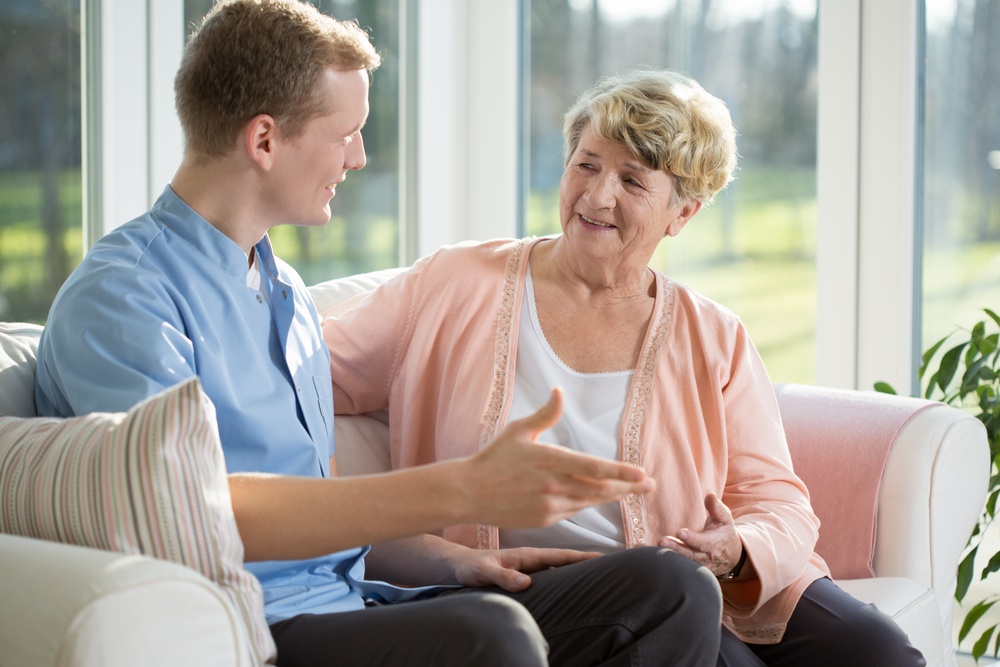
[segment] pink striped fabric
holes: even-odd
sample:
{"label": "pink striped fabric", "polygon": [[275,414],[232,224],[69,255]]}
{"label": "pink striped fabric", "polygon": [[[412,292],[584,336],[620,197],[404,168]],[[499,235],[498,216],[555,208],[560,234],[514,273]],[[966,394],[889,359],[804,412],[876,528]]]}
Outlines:
{"label": "pink striped fabric", "polygon": [[239,613],[248,643],[258,664],[273,662],[276,650],[264,617],[262,593],[258,581],[243,568],[243,548],[232,511],[225,467],[212,405],[204,398],[196,377],[148,399],[126,413],[97,413],[70,419],[0,417],[0,532],[131,554],[142,554],[187,565],[216,583]]}

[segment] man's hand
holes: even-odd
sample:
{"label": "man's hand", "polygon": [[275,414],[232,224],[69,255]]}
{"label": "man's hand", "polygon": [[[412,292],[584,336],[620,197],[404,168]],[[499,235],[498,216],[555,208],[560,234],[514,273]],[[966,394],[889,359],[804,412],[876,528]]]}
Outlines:
{"label": "man's hand", "polygon": [[677,535],[664,537],[660,542],[660,546],[674,550],[709,569],[717,576],[729,573],[737,564],[743,551],[743,546],[735,527],[731,511],[713,492],[705,497],[705,504],[708,514],[704,528],[700,531],[684,528],[678,531]]}
{"label": "man's hand", "polygon": [[387,473],[325,479],[237,472],[229,475],[230,494],[247,561],[305,559],[363,545],[429,533],[454,524],[482,523],[508,528],[541,527],[573,515],[588,506],[615,501],[630,494],[650,492],[655,483],[638,467],[535,442],[538,434],[554,425],[561,415],[561,392],[555,390],[549,403],[533,415],[508,425],[492,443],[472,457],[437,462]]}
{"label": "man's hand", "polygon": [[616,501],[633,493],[648,493],[656,486],[642,469],[631,465],[569,450],[562,447],[536,442],[537,436],[557,423],[562,413],[562,391],[555,388],[548,403],[532,415],[508,424],[495,439],[480,452],[466,460],[466,473],[459,483],[464,485],[467,515],[476,517],[481,522],[508,528],[517,528],[545,526],[574,515],[586,507]]}
{"label": "man's hand", "polygon": [[598,552],[585,552],[563,549],[514,548],[489,551],[467,549],[451,559],[457,581],[462,585],[475,587],[496,586],[510,592],[518,592],[524,590],[531,584],[530,573],[583,561],[600,556]]}

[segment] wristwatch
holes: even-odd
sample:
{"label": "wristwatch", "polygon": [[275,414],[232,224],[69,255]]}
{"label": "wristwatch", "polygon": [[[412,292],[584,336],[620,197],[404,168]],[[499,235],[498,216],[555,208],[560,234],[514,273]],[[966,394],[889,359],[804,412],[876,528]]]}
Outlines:
{"label": "wristwatch", "polygon": [[745,548],[741,550],[741,555],[737,563],[730,571],[720,575],[717,575],[717,579],[721,581],[732,580],[739,576],[746,562],[747,556]]}

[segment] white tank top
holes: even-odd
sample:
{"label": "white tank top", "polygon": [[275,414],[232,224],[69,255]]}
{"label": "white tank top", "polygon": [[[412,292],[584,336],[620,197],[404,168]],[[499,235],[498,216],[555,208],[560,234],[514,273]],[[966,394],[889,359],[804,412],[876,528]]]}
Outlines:
{"label": "white tank top", "polygon": [[[540,434],[538,440],[609,459],[617,459],[619,454],[619,432],[633,370],[602,373],[580,373],[568,367],[553,351],[539,325],[531,275],[529,269],[521,308],[514,388],[508,422],[531,414],[547,401],[554,385],[564,388],[564,412],[560,421],[552,428]],[[499,530],[500,547],[527,546],[567,548],[592,551],[609,552],[624,548],[625,542],[620,503],[609,503],[584,510],[572,517],[546,528]]]}

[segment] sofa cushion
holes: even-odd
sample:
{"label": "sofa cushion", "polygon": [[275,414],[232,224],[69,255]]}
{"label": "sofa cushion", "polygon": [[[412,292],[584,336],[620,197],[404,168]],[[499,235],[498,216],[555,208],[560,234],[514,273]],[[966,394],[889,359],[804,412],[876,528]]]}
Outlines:
{"label": "sofa cushion", "polygon": [[34,396],[35,369],[38,345],[42,327],[35,324],[0,322],[0,416],[32,417],[36,415]]}
{"label": "sofa cushion", "polygon": [[254,647],[259,664],[274,658],[275,650],[264,616],[262,591],[256,579],[243,568],[243,548],[232,511],[225,466],[212,405],[203,394],[198,380],[193,378],[145,400],[126,413],[96,413],[70,419],[0,417],[0,496],[4,499],[0,513],[0,532],[131,554],[143,554],[183,564],[203,574],[218,585],[240,615],[248,644]]}

